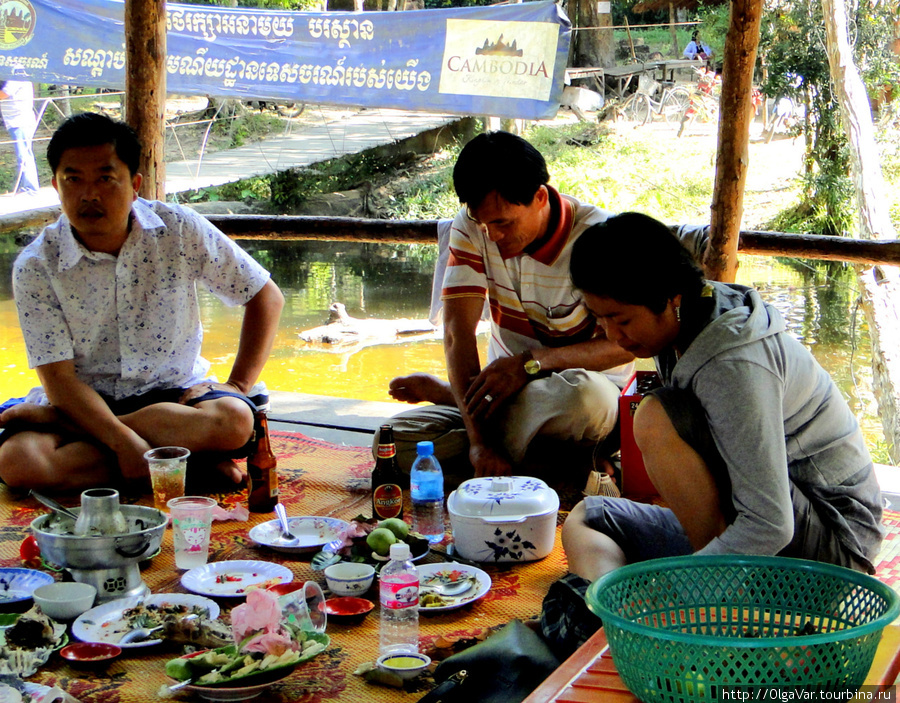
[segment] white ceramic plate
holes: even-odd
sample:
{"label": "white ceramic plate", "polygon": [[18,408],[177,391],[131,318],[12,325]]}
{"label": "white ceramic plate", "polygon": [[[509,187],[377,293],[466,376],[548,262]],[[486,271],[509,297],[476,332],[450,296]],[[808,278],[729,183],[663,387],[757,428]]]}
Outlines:
{"label": "white ceramic plate", "polygon": [[279,544],[279,538],[281,534],[281,527],[278,519],[256,525],[250,530],[249,535],[256,543],[279,552],[300,554],[317,552],[328,543],[341,538],[343,531],[349,527],[349,523],[335,518],[311,516],[287,518],[291,534],[299,539],[296,546],[285,547]]}
{"label": "white ceramic plate", "polygon": [[278,583],[285,583],[293,581],[293,574],[288,568],[271,562],[248,560],[234,560],[210,563],[187,571],[181,578],[181,584],[188,590],[202,595],[220,597],[244,597],[248,586],[259,584],[264,587]]}
{"label": "white ceramic plate", "polygon": [[79,616],[72,625],[72,632],[75,637],[84,642],[91,642],[117,644],[124,649],[148,647],[160,643],[161,639],[150,639],[128,644],[119,644],[120,638],[132,628],[123,617],[125,611],[138,605],[143,600],[144,605],[160,605],[166,603],[191,607],[208,608],[210,619],[217,619],[220,613],[220,606],[210,599],[190,594],[161,593],[149,595],[144,600],[137,596],[128,598],[118,599],[96,606]]}
{"label": "white ceramic plate", "polygon": [[31,599],[34,590],[41,586],[50,584],[55,581],[54,577],[47,573],[35,570],[22,568],[0,568],[0,606]]}
{"label": "white ceramic plate", "polygon": [[436,563],[430,563],[416,566],[420,579],[420,585],[425,586],[431,583],[438,583],[452,573],[457,572],[462,577],[475,578],[477,582],[471,589],[458,596],[450,597],[445,596],[446,605],[419,608],[421,613],[443,612],[458,608],[473,602],[481,598],[490,590],[492,583],[491,577],[484,571],[475,567],[460,564]]}

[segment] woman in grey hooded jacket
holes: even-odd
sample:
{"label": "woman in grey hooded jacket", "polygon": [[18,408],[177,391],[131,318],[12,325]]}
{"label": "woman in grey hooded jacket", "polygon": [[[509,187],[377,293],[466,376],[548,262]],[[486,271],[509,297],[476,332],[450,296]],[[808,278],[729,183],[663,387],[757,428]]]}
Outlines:
{"label": "woman in grey hooded jacket", "polygon": [[639,213],[624,213],[586,231],[574,247],[571,267],[572,279],[610,338],[639,358],[654,358],[663,386],[646,397],[634,415],[635,436],[650,477],[667,507],[637,503],[623,498],[588,497],[573,510],[562,532],[570,571],[590,581],[619,566],[644,559],[695,553],[781,555],[828,562],[871,573],[881,541],[882,498],[858,423],[835,384],[804,346],[786,332],[781,315],[750,287],[706,281],[692,256],[666,225]]}

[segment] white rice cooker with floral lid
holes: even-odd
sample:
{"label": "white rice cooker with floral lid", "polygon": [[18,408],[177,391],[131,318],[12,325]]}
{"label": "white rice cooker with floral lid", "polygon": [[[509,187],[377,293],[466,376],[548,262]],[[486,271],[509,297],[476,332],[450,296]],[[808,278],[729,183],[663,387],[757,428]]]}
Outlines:
{"label": "white rice cooker with floral lid", "polygon": [[506,476],[468,479],[449,495],[447,504],[455,547],[461,557],[480,562],[522,562],[538,560],[547,556],[554,547],[559,500],[558,494],[542,480],[525,476]]}

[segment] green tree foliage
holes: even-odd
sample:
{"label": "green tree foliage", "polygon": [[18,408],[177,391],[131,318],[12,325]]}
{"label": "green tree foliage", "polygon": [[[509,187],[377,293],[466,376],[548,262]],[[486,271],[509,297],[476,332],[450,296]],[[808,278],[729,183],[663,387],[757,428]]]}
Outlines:
{"label": "green tree foliage", "polygon": [[[796,106],[806,106],[806,119],[798,124],[798,129],[805,130],[808,143],[805,198],[795,214],[792,229],[839,236],[851,231],[854,222],[853,187],[850,178],[850,160],[838,102],[834,94],[827,57],[824,22],[820,3],[806,0],[783,0],[768,5],[762,23],[759,55],[768,70],[762,89],[772,98],[789,97]],[[877,6],[864,1],[848,8],[856,36],[851,37],[858,65],[870,84],[875,75],[897,70],[896,59],[890,55],[891,24],[885,5]]]}

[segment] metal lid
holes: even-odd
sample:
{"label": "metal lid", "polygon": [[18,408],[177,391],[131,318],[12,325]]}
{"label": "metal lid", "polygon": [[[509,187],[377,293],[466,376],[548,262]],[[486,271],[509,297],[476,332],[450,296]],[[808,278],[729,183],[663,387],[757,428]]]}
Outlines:
{"label": "metal lid", "polygon": [[470,479],[461,484],[458,489],[451,494],[448,500],[448,510],[460,516],[489,518],[508,517],[526,517],[534,515],[542,515],[559,509],[559,495],[543,481],[534,477],[520,476],[507,476]]}

